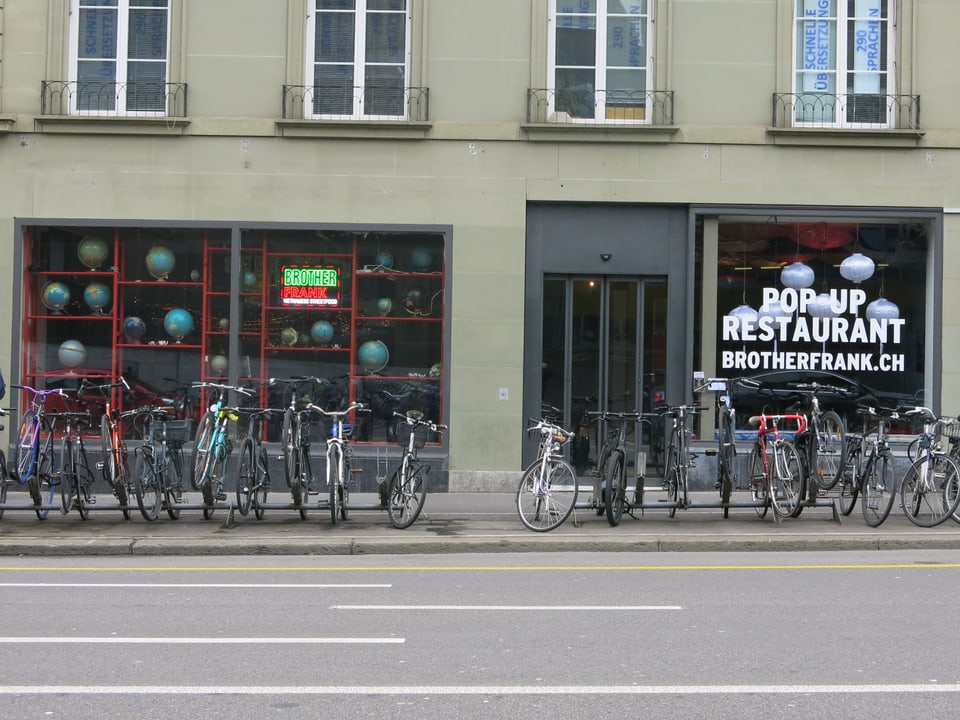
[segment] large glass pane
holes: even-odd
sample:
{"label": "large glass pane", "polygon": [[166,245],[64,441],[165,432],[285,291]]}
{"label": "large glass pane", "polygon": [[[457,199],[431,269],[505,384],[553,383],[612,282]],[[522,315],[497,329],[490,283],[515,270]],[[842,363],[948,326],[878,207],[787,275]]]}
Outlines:
{"label": "large glass pane", "polygon": [[116,62],[106,60],[97,62],[89,61],[82,61],[78,63],[78,72],[76,98],[78,111],[114,111],[117,105]]}
{"label": "large glass pane", "polygon": [[565,279],[548,279],[544,279],[542,306],[543,310],[541,392],[541,401],[546,405],[560,409],[564,408],[566,344],[566,293],[567,283]]}
{"label": "large glass pane", "polygon": [[646,66],[647,50],[647,34],[645,18],[635,17],[609,17],[607,27],[607,66],[639,68]]}
{"label": "large glass pane", "polygon": [[366,27],[366,62],[403,63],[405,59],[405,40],[406,18],[403,13],[368,13]]}
{"label": "large glass pane", "polygon": [[611,281],[609,285],[609,297],[607,318],[608,324],[607,332],[608,344],[606,351],[607,370],[608,409],[614,411],[634,411],[637,406],[636,388],[637,384],[637,291],[638,283],[634,281]]}
{"label": "large glass pane", "polygon": [[316,114],[352,115],[354,111],[354,65],[319,65],[314,68],[313,111]]}
{"label": "large glass pane", "polygon": [[126,110],[132,112],[164,112],[166,103],[165,80],[165,63],[149,62],[130,62],[128,66],[128,79],[126,91]]}
{"label": "large glass pane", "polygon": [[353,62],[355,52],[355,14],[346,12],[329,12],[319,14],[316,19],[314,60],[320,62]]}
{"label": "large glass pane", "polygon": [[581,118],[591,118],[595,117],[596,101],[596,96],[594,84],[594,70],[558,69],[556,73],[555,110],[559,112],[568,112],[572,117]]}
{"label": "large glass pane", "polygon": [[367,66],[365,76],[364,107],[364,115],[376,116],[402,117],[405,113],[403,67],[385,66]]}
{"label": "large glass pane", "polygon": [[557,29],[555,63],[560,66],[596,66],[596,26],[594,18],[581,17],[575,19],[577,25],[564,26],[558,18],[560,25]]}
{"label": "large glass pane", "polygon": [[167,21],[168,15],[165,10],[131,10],[130,15],[130,22],[127,53],[129,59],[140,59],[161,60],[167,57]]}
{"label": "large glass pane", "polygon": [[82,59],[113,59],[117,57],[118,12],[114,9],[85,9],[81,8],[79,20],[78,57]]}

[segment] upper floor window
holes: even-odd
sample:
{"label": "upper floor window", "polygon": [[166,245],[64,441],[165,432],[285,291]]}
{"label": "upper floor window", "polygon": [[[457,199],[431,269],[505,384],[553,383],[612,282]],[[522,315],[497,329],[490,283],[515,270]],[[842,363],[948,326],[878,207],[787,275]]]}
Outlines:
{"label": "upper floor window", "polygon": [[114,115],[165,115],[168,97],[170,0],[72,0],[70,22],[71,51],[70,56],[71,81],[76,83],[76,90],[71,97],[70,110],[71,114]]}
{"label": "upper floor window", "polygon": [[632,120],[641,122],[647,120],[648,97],[652,88],[652,0],[552,0],[551,5],[549,45],[549,73],[553,105],[550,112],[567,114],[571,120],[587,120],[595,122]]}
{"label": "upper floor window", "polygon": [[795,92],[794,124],[845,127],[883,127],[895,124],[898,104],[893,76],[895,30],[893,18],[893,0],[796,0],[794,17],[795,59]]}
{"label": "upper floor window", "polygon": [[360,119],[404,118],[408,111],[411,18],[409,12],[410,0],[310,0],[311,8],[308,17],[306,57],[306,83],[312,90],[312,102],[305,103],[306,117],[313,118]]}

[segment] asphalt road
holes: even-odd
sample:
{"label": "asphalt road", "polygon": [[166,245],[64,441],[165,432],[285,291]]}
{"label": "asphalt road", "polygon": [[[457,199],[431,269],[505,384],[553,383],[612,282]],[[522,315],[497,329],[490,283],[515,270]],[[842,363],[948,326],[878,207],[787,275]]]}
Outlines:
{"label": "asphalt road", "polygon": [[899,552],[681,553],[582,553],[337,557],[2,558],[0,601],[8,609],[0,623],[0,715],[5,718],[296,718],[351,717],[482,718],[559,717],[758,718],[783,717],[906,718],[947,716],[960,695],[960,649],[951,636],[960,558],[956,551],[919,549]]}

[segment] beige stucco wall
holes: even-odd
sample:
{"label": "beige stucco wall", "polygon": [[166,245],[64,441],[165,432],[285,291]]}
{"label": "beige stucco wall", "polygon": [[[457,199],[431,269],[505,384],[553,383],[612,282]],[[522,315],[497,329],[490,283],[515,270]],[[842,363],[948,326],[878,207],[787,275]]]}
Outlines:
{"label": "beige stucco wall", "polygon": [[[265,13],[261,0],[207,0],[185,2],[178,67],[189,87],[189,126],[151,127],[149,136],[87,123],[82,134],[35,132],[41,81],[65,76],[50,43],[63,35],[62,1],[12,2],[0,3],[0,168],[0,299],[9,308],[18,286],[13,266],[13,218],[21,217],[276,222],[441,224],[453,227],[450,381],[451,467],[452,471],[513,471],[520,467],[522,375],[525,209],[527,201],[897,207],[920,208],[960,207],[960,102],[952,72],[959,49],[953,41],[960,3],[944,0],[904,3],[905,46],[922,36],[903,80],[923,96],[923,137],[897,148],[886,138],[815,138],[816,145],[782,146],[767,132],[772,96],[783,73],[783,17],[790,17],[790,0],[661,0],[656,35],[665,47],[659,75],[676,94],[677,129],[669,143],[654,143],[643,133],[596,143],[589,131],[562,141],[539,140],[524,127],[526,89],[544,83],[533,48],[544,48],[546,0],[494,0],[480,5],[464,0],[426,0],[420,6],[413,47],[422,49],[412,82],[431,88],[431,124],[424,139],[347,138],[334,126],[306,138],[279,137],[280,94],[297,50],[290,38],[304,1],[276,2],[281,12]],[[943,332],[943,409],[960,413],[960,326],[945,312]],[[946,216],[943,281],[944,308],[960,302],[960,216]],[[15,323],[8,313],[0,315],[0,365],[7,372]],[[501,387],[510,389],[507,402],[497,399]]]}

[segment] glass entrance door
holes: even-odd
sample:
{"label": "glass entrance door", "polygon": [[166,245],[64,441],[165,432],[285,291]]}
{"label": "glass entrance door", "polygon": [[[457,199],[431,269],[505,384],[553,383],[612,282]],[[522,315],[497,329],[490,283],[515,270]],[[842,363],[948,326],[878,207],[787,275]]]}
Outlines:
{"label": "glass entrance door", "polygon": [[[589,436],[589,444],[583,440],[571,444],[571,461],[581,476],[596,462],[598,446],[606,435],[606,427],[594,423],[585,427],[581,421],[586,411],[648,411],[662,402],[666,376],[666,329],[667,285],[665,279],[608,276],[589,278],[577,276],[549,276],[544,279],[541,401],[543,405],[557,408],[565,426]],[[628,458],[633,461],[638,449],[632,434],[629,439]],[[649,443],[649,432],[641,433],[641,446]]]}

